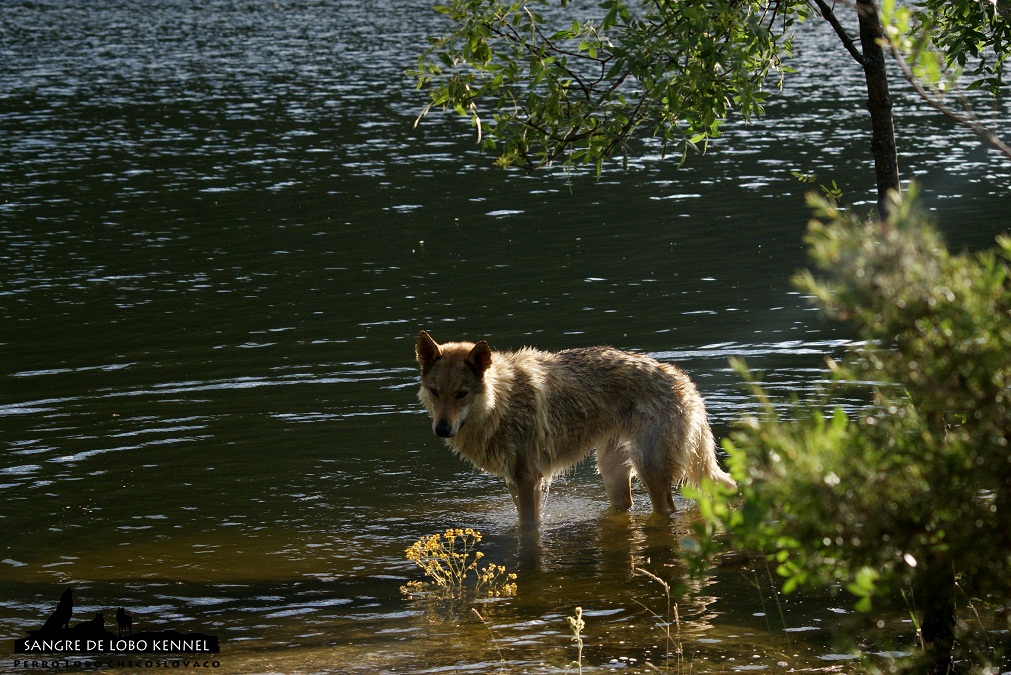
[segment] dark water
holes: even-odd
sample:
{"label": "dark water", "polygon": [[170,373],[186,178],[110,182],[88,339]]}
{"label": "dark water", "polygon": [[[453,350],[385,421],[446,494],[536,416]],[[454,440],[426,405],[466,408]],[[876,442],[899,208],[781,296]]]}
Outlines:
{"label": "dark water", "polygon": [[[582,605],[587,620],[584,666],[644,673],[646,660],[692,671],[845,667],[852,655],[909,648],[913,628],[899,619],[844,653],[830,641],[840,624],[855,620],[846,597],[790,596],[777,608],[767,570],[728,563],[678,602],[683,661],[664,662],[666,601],[657,583],[632,574],[632,561],[673,582],[684,580],[676,551],[693,515],[657,526],[641,502],[629,518],[607,517],[604,491],[588,466],[553,485],[538,562],[517,555],[513,508],[502,485],[455,460],[433,437],[414,397],[413,337],[424,326],[438,339],[485,338],[498,348],[612,344],[680,363],[699,383],[720,436],[752,406],[726,361],[744,355],[778,391],[809,391],[819,382],[823,357],[844,355],[850,334],[820,320],[787,281],[805,263],[801,235],[808,216],[794,170],[838,181],[850,200],[867,206],[872,184],[859,76],[825,33],[808,29],[799,57],[802,67],[756,126],[731,125],[727,136],[680,170],[647,147],[625,173],[525,176],[492,169],[461,121],[439,115],[411,128],[423,100],[402,74],[439,21],[426,2],[5,1],[0,12],[0,637],[7,643],[42,622],[67,584],[78,589],[75,620],[127,606],[138,629],[204,631],[221,638],[221,670],[232,672],[489,672],[504,664],[516,672],[563,672],[576,655],[565,618]],[[1008,226],[1009,166],[929,112],[906,107],[899,118],[904,174],[920,180],[952,243],[983,247]],[[484,625],[459,605],[402,601],[399,586],[420,576],[402,554],[414,539],[452,526],[481,528],[488,557],[521,570],[519,596],[483,605]],[[15,669],[13,659],[0,652],[0,671]]]}

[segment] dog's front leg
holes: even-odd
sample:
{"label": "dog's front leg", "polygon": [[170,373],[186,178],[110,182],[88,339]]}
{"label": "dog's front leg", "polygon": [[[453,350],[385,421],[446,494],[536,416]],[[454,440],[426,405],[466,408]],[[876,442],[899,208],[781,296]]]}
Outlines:
{"label": "dog's front leg", "polygon": [[518,512],[520,528],[524,530],[537,530],[540,522],[543,477],[539,474],[524,474],[506,482],[512,495]]}

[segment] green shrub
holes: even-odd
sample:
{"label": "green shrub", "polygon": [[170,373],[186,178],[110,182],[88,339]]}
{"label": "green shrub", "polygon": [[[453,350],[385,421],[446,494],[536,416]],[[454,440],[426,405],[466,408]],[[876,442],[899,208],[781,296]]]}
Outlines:
{"label": "green shrub", "polygon": [[[837,584],[852,592],[859,610],[870,610],[875,599],[905,595],[915,615],[923,647],[916,668],[945,673],[959,648],[974,647],[964,634],[956,641],[956,609],[980,598],[1008,602],[1011,572],[1011,237],[999,237],[996,248],[977,254],[951,254],[911,198],[904,201],[893,195],[888,221],[862,222],[824,198],[810,197],[816,212],[806,239],[818,273],[804,272],[794,280],[829,316],[851,323],[862,340],[845,365],[828,363],[835,380],[870,389],[873,404],[852,419],[826,397],[777,407],[739,363],[763,409],[762,415],[743,421],[724,443],[732,473],[740,485],[739,497],[717,490],[712,497],[696,494],[708,526],[700,532],[702,552],[713,550],[713,532],[722,527],[732,545],[759,552],[774,560],[787,592],[802,584]],[[996,649],[982,649],[973,657],[981,667],[992,661]]]}

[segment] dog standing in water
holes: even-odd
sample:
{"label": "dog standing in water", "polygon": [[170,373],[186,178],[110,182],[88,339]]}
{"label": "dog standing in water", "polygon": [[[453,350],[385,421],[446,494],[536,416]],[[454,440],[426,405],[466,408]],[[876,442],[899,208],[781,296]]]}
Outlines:
{"label": "dog standing in water", "polygon": [[516,504],[521,528],[533,531],[539,526],[542,486],[555,475],[575,465],[593,450],[610,502],[616,510],[628,510],[632,506],[631,479],[635,476],[645,485],[655,512],[666,515],[676,510],[671,487],[685,483],[698,486],[704,476],[728,486],[737,485],[718,465],[715,444],[702,397],[688,376],[676,367],[644,356],[607,347],[581,348],[552,353],[526,348],[513,352],[493,352],[485,341],[437,343],[423,330],[416,341],[416,357],[421,369],[420,400],[433,419],[433,430],[452,450],[481,469],[503,478]]}

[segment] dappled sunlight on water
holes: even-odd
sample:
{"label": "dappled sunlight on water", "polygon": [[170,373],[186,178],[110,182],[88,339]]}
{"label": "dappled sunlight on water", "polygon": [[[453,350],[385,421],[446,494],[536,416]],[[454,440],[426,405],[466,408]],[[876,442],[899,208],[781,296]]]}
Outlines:
{"label": "dappled sunlight on water", "polygon": [[[578,656],[566,618],[580,606],[585,620],[583,663],[588,672],[653,672],[649,663],[671,672],[731,672],[752,670],[830,672],[853,662],[859,652],[837,653],[827,643],[849,612],[819,598],[792,597],[776,600],[764,569],[753,569],[745,562],[728,560],[703,582],[688,582],[675,552],[690,523],[680,518],[664,524],[639,513],[628,516],[606,516],[546,528],[534,559],[517,549],[511,538],[491,537],[489,555],[517,566],[520,590],[515,599],[403,600],[394,593],[403,579],[418,577],[414,570],[397,577],[375,579],[371,595],[351,598],[338,618],[328,618],[327,607],[289,603],[264,616],[275,645],[284,644],[299,648],[291,654],[254,642],[233,652],[232,670],[287,672],[490,672],[566,672]],[[634,572],[634,566],[656,573],[674,586],[688,583],[683,595],[676,587],[669,606],[661,584]],[[273,623],[288,612],[301,618],[296,624]],[[739,615],[740,607],[753,610]]]}

